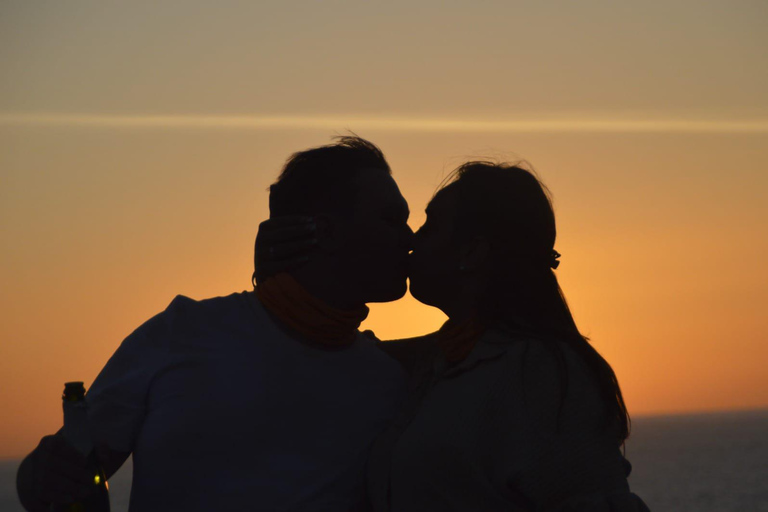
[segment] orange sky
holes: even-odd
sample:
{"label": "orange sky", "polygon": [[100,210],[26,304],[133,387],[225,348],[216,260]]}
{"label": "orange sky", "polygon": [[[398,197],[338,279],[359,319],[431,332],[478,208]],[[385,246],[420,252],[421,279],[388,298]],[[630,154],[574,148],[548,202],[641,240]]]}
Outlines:
{"label": "orange sky", "polygon": [[[214,10],[202,2],[108,5],[97,2],[33,4],[9,2],[0,7],[0,65],[9,79],[0,82],[0,223],[4,239],[0,262],[0,383],[3,387],[0,456],[19,456],[61,424],[60,391],[65,380],[91,381],[122,339],[181,293],[199,299],[249,288],[254,231],[267,212],[266,189],[291,151],[329,142],[329,136],[349,128],[381,145],[412,211],[411,226],[420,226],[426,203],[444,174],[469,156],[529,159],[554,194],[562,262],[557,272],[580,327],[614,366],[632,414],[768,407],[768,377],[762,368],[768,357],[768,271],[760,262],[767,250],[768,69],[763,54],[768,38],[761,29],[768,8],[757,2],[654,4],[605,8],[600,2],[562,3],[558,8],[489,2],[471,9],[458,2],[374,6],[348,2],[306,3],[299,12],[283,4],[232,3],[229,10]],[[443,315],[408,298],[393,304],[374,306],[365,326],[384,338],[421,334],[439,327]]]}

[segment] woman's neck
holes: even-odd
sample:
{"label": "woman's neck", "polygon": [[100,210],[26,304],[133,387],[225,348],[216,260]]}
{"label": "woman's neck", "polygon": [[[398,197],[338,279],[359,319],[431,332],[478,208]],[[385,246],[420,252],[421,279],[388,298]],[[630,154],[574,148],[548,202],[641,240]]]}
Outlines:
{"label": "woman's neck", "polygon": [[481,307],[482,288],[481,283],[471,279],[467,279],[460,283],[455,289],[455,294],[443,305],[436,306],[445,313],[452,322],[459,323],[482,314]]}

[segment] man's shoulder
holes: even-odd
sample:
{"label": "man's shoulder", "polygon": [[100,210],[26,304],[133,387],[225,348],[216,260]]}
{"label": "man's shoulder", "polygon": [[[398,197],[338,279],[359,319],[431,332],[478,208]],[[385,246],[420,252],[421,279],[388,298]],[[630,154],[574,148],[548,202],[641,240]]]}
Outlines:
{"label": "man's shoulder", "polygon": [[149,335],[158,334],[166,335],[198,332],[201,333],[213,328],[228,326],[232,328],[243,324],[252,311],[248,303],[248,292],[240,292],[227,295],[197,300],[184,295],[177,295],[164,310],[143,324],[139,329]]}
{"label": "man's shoulder", "polygon": [[248,295],[252,292],[244,292],[235,292],[225,296],[219,296],[202,299],[194,299],[184,295],[176,295],[167,308],[167,310],[192,310],[196,312],[215,311],[224,311],[232,309],[234,307],[243,307],[248,299]]}

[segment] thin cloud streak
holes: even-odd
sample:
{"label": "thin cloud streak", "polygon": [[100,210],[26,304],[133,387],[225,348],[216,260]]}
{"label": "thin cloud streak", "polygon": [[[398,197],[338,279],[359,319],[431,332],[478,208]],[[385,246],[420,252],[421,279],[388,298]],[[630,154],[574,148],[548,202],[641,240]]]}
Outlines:
{"label": "thin cloud streak", "polygon": [[250,130],[277,129],[334,129],[377,130],[407,132],[494,133],[553,133],[576,132],[607,133],[714,133],[768,134],[768,121],[758,120],[753,121],[654,119],[522,119],[505,121],[394,117],[326,116],[223,116],[201,115],[96,115],[74,114],[0,114],[0,126],[22,127],[143,128],[178,129],[227,129]]}

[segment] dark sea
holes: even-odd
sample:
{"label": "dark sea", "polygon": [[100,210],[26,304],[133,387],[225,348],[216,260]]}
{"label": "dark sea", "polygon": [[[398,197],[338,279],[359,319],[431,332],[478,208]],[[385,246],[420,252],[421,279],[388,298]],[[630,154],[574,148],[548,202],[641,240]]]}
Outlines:
{"label": "dark sea", "polygon": [[[643,498],[652,511],[741,512],[768,512],[768,409],[759,411],[672,416],[638,417],[633,420],[632,435],[627,444],[626,455],[634,467],[629,482],[632,490]],[[0,460],[0,512],[22,512],[15,491],[15,474],[20,460]],[[132,466],[129,460],[109,482],[113,512],[127,512],[130,491]]]}

